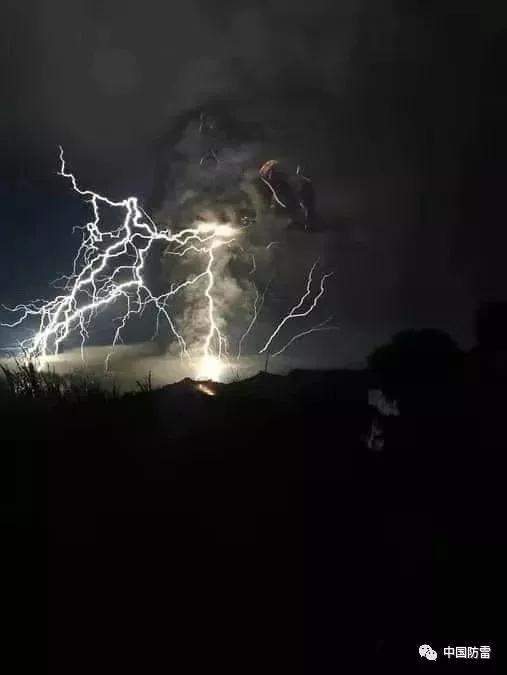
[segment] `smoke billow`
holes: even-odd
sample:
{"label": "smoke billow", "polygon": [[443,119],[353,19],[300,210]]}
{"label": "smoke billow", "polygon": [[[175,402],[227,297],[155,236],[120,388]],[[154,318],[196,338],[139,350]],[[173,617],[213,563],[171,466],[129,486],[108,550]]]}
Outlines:
{"label": "smoke billow", "polygon": [[[224,228],[226,233],[222,240],[218,237],[211,264],[206,250],[201,256],[197,250],[189,257],[180,257],[169,245],[162,255],[161,275],[166,285],[177,285],[184,278],[194,278],[206,269],[210,272],[197,283],[187,286],[172,307],[173,315],[189,352],[196,354],[202,349],[213,320],[218,328],[212,345],[214,353],[223,351],[231,356],[238,352],[240,342],[256,308],[260,292],[270,284],[270,292],[263,295],[262,315],[256,328],[248,338],[248,344],[243,340],[247,352],[255,349],[273,321],[278,318],[271,292],[280,294],[286,303],[280,310],[285,313],[299,296],[291,296],[292,281],[299,276],[297,288],[303,290],[309,268],[319,255],[319,244],[289,208],[284,208],[275,202],[266,181],[260,180],[258,170],[268,157],[265,153],[274,149],[262,142],[262,132],[257,131],[257,139],[249,125],[242,125],[229,116],[196,111],[186,116],[186,123],[181,125],[180,138],[171,137],[172,144],[164,148],[166,160],[159,175],[156,196],[152,199],[151,210],[157,222],[179,231],[197,227]],[[296,156],[285,161],[285,166],[295,174]],[[211,311],[206,288],[212,297]],[[225,338],[222,345],[218,334]]]}

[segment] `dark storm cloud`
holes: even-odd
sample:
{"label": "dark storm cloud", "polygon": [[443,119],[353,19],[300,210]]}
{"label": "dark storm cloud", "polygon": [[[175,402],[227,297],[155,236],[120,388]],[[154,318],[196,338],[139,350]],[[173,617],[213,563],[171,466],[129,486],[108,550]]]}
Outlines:
{"label": "dark storm cloud", "polygon": [[[189,111],[219,103],[239,120],[256,124],[262,129],[262,148],[292,162],[301,161],[314,178],[320,207],[335,230],[320,237],[320,245],[336,269],[334,311],[341,323],[358,336],[425,322],[450,328],[464,324],[482,292],[499,293],[500,261],[493,253],[501,248],[502,199],[491,200],[492,184],[499,185],[506,142],[496,149],[498,161],[493,168],[487,154],[480,150],[484,124],[490,125],[491,145],[502,122],[503,99],[492,94],[503,86],[490,76],[488,100],[479,102],[481,77],[506,50],[497,46],[493,59],[490,44],[501,45],[506,19],[499,3],[479,9],[477,3],[419,2],[415,0],[277,0],[260,2],[133,2],[128,0],[35,0],[27,3],[7,2],[3,8],[2,89],[7,111],[1,122],[2,144],[18,175],[23,163],[28,166],[29,180],[54,170],[54,146],[62,142],[84,182],[121,195],[136,192],[148,197],[153,192],[153,167],[175,125]],[[476,194],[470,209],[464,196],[464,174],[473,193],[476,174],[485,166],[495,174],[495,181],[482,181],[485,196],[495,204],[494,218],[489,218],[486,246],[482,239],[481,213],[486,197]],[[490,267],[477,259],[477,246],[494,263]],[[501,110],[491,118],[491,109]]]}
{"label": "dark storm cloud", "polygon": [[[78,0],[40,0],[10,8],[12,31],[9,56],[17,96],[13,117],[25,139],[47,150],[56,142],[62,142],[76,159],[94,166],[95,175],[135,173],[134,162],[148,163],[155,138],[165,133],[178,114],[220,98],[246,117],[259,119],[283,140],[308,154],[316,140],[322,154],[328,144],[331,96],[345,97],[351,51],[358,32],[361,2],[314,2],[310,8],[301,2],[223,3],[217,6],[202,2],[147,2],[142,5],[128,0],[101,2]],[[332,162],[332,150],[320,157],[320,166]],[[312,139],[308,133],[308,124],[312,125]]]}
{"label": "dark storm cloud", "polygon": [[[149,2],[142,4],[121,0],[103,3],[74,0],[43,0],[35,4],[35,14],[31,14],[39,57],[34,66],[38,72],[42,112],[47,123],[61,130],[62,126],[77,139],[93,141],[93,149],[151,140],[155,131],[164,130],[171,117],[187,109],[204,104],[212,97],[249,98],[251,103],[258,106],[256,98],[291,81],[343,93],[351,47],[357,31],[358,2],[335,3],[315,1],[311,8],[301,3],[268,2],[255,5],[237,3],[209,8],[208,3],[190,2]],[[137,134],[138,138],[125,138],[127,131]]]}

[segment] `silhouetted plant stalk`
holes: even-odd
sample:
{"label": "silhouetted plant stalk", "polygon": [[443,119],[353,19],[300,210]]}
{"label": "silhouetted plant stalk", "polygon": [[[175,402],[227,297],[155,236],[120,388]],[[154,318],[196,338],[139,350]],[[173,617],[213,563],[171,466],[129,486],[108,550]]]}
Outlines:
{"label": "silhouetted plant stalk", "polygon": [[152,385],[152,371],[150,370],[148,374],[145,378],[144,380],[137,380],[136,383],[137,387],[139,388],[140,392],[145,393],[151,392],[153,388]]}

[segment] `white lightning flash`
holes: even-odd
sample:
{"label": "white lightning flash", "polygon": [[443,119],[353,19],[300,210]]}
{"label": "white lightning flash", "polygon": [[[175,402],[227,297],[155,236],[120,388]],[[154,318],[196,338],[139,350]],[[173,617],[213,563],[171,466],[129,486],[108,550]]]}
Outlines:
{"label": "white lightning flash", "polygon": [[[114,201],[94,191],[82,189],[73,174],[67,171],[62,147],[60,149],[60,175],[69,180],[74,191],[91,205],[93,217],[85,226],[74,228],[82,231],[80,246],[73,262],[71,275],[60,277],[59,294],[52,300],[39,300],[7,309],[20,315],[14,322],[0,325],[11,327],[19,326],[31,318],[38,318],[38,328],[32,336],[20,342],[20,349],[40,370],[51,356],[57,355],[65,340],[79,331],[82,359],[91,323],[101,311],[120,307],[119,315],[114,320],[115,329],[110,352],[106,359],[106,370],[115,347],[122,340],[122,333],[130,319],[151,307],[156,311],[156,335],[164,318],[179,346],[181,358],[187,358],[194,366],[197,380],[220,380],[228,362],[228,339],[221,331],[221,319],[217,313],[216,262],[221,248],[234,246],[244,253],[238,241],[245,228],[225,223],[199,221],[177,232],[159,228],[141,207],[136,196]],[[157,295],[152,292],[145,278],[146,261],[151,250],[157,242],[164,247],[164,255],[201,261],[201,271],[171,285],[169,290]],[[207,321],[206,332],[197,348],[190,349],[170,312],[170,302],[190,287],[201,288]],[[284,326],[291,320],[309,316],[316,308],[325,291],[325,282],[333,273],[322,274],[319,288],[306,310],[301,309],[311,296],[314,271],[318,264],[316,260],[308,274],[306,289],[298,302],[279,323],[258,354],[268,351]],[[242,346],[257,321],[270,285],[271,279],[260,294],[254,281],[250,282],[256,293],[251,320],[239,341],[237,359],[241,357]],[[279,355],[298,339],[314,332],[337,329],[329,324],[331,318],[295,335],[272,356]],[[119,210],[123,217],[121,225],[112,230],[103,226],[101,215],[106,208]],[[251,255],[252,266],[249,276],[255,274],[257,267],[255,257]],[[264,248],[268,249],[281,242],[272,241]]]}
{"label": "white lightning flash", "polygon": [[[213,270],[215,249],[232,243],[237,232],[231,225],[214,223],[201,223],[176,233],[158,227],[142,210],[135,196],[116,202],[93,191],[80,188],[74,175],[67,171],[62,148],[60,148],[60,175],[70,180],[74,191],[88,200],[92,207],[94,219],[82,228],[83,236],[69,276],[61,277],[64,292],[50,301],[38,300],[26,305],[22,304],[8,309],[21,314],[16,321],[2,325],[13,327],[21,325],[28,317],[39,317],[39,326],[35,335],[20,342],[24,353],[41,367],[49,355],[56,355],[65,339],[75,330],[80,331],[82,356],[91,321],[107,306],[113,306],[123,300],[123,311],[118,318],[111,351],[106,360],[106,368],[113,349],[121,339],[121,333],[131,316],[142,314],[150,304],[157,309],[157,327],[162,317],[166,319],[172,333],[179,344],[181,357],[191,358],[184,340],[169,312],[168,302],[185,288],[207,281],[203,295],[208,305],[209,330],[203,342],[198,374],[205,376],[210,369],[208,364],[213,363],[212,374],[217,379],[221,371],[220,363],[225,341],[215,318],[213,292],[215,281]],[[167,254],[181,257],[195,254],[208,260],[202,272],[171,286],[170,291],[155,296],[147,285],[143,276],[147,255],[155,242],[175,245],[173,250],[166,250]],[[100,210],[104,205],[124,211],[123,223],[116,229],[111,231],[101,229]]]}
{"label": "white lightning flash", "polygon": [[327,325],[331,321],[333,317],[328,317],[327,319],[320,323],[310,328],[295,335],[280,349],[276,352],[272,354],[272,357],[276,357],[283,353],[297,340],[303,337],[317,332],[326,331],[331,331],[340,330],[338,326],[331,326]]}
{"label": "white lightning flash", "polygon": [[[314,311],[320,299],[325,294],[325,282],[327,278],[331,277],[333,273],[322,274],[319,291],[315,296],[309,308],[304,311],[300,311],[306,300],[311,294],[311,290],[314,270],[318,266],[318,259],[312,266],[308,275],[305,293],[301,297],[298,303],[292,307],[288,314],[283,318],[267,340],[265,344],[259,352],[259,354],[266,352],[269,348],[271,344],[286,323],[293,319],[306,317]],[[287,345],[278,352],[278,354],[285,350],[289,346]],[[298,337],[302,337],[302,334],[294,337],[293,341]],[[309,330],[315,333],[315,330]],[[319,328],[320,326],[315,327]]]}
{"label": "white lightning flash", "polygon": [[257,320],[264,303],[266,295],[271,284],[272,278],[271,278],[266,285],[262,295],[260,295],[258,289],[255,285],[255,292],[256,294],[253,306],[252,317],[250,322],[247,328],[240,338],[238,346],[237,359],[238,361],[241,357],[243,343],[248,336],[252,330]]}

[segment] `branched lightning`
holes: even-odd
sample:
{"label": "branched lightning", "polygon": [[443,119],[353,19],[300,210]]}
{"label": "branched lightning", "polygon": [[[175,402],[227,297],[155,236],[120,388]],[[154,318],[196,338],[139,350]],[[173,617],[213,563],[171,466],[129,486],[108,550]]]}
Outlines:
{"label": "branched lightning", "polygon": [[[89,324],[103,308],[124,300],[124,311],[117,320],[112,350],[121,339],[121,334],[131,316],[144,312],[152,304],[157,310],[157,327],[162,317],[166,319],[173,334],[179,344],[181,356],[190,357],[184,338],[177,329],[168,309],[169,300],[187,288],[207,279],[204,295],[208,304],[209,330],[204,341],[202,357],[205,362],[213,359],[216,353],[220,359],[225,341],[215,321],[213,291],[215,280],[213,270],[214,252],[217,248],[233,242],[237,230],[229,225],[213,223],[200,223],[193,227],[174,233],[167,229],[159,229],[140,207],[136,196],[116,202],[94,191],[81,189],[74,175],[67,171],[62,147],[60,150],[60,175],[70,180],[73,190],[90,202],[94,218],[82,228],[83,236],[69,276],[60,277],[63,293],[49,301],[39,300],[25,305],[21,304],[9,309],[20,314],[16,321],[1,325],[17,327],[30,317],[39,317],[39,326],[34,336],[21,342],[22,347],[28,357],[41,362],[52,354],[57,354],[64,340],[76,329],[80,332],[82,353],[87,339]],[[193,253],[207,257],[207,264],[204,271],[170,287],[169,291],[155,296],[146,284],[143,274],[148,253],[155,242],[174,246],[173,250],[166,251],[170,255],[183,257]],[[109,231],[100,228],[100,211],[103,206],[124,210],[123,223],[116,229]]]}
{"label": "branched lightning", "polygon": [[[114,332],[110,351],[106,359],[106,368],[128,322],[132,317],[141,315],[150,307],[155,309],[156,320],[154,336],[159,332],[161,321],[165,319],[179,346],[181,358],[198,359],[198,377],[218,380],[229,351],[228,338],[221,332],[222,320],[219,311],[216,264],[219,249],[233,246],[247,255],[237,240],[250,222],[241,227],[217,222],[199,221],[177,232],[160,228],[142,208],[136,196],[114,201],[92,190],[81,188],[73,173],[67,170],[63,149],[59,148],[60,175],[69,181],[72,187],[91,207],[93,217],[86,225],[73,228],[81,231],[81,240],[70,274],[59,277],[54,283],[59,292],[52,300],[39,299],[7,309],[19,316],[13,321],[2,326],[16,327],[33,317],[39,321],[35,333],[20,342],[20,348],[27,358],[42,366],[49,357],[57,354],[65,341],[74,333],[79,333],[82,358],[92,322],[101,312],[119,308],[118,316],[113,320]],[[155,294],[150,288],[145,277],[148,256],[157,243],[163,250],[163,255],[199,261],[199,271],[178,282],[174,282],[163,293]],[[206,310],[207,328],[198,347],[187,345],[184,335],[173,318],[171,302],[190,288],[201,293]],[[285,325],[294,319],[307,317],[314,311],[325,291],[325,282],[333,273],[322,274],[318,291],[312,289],[317,260],[309,270],[305,292],[275,328],[258,354],[266,353]],[[251,320],[238,342],[237,359],[241,357],[243,345],[257,321],[271,283],[271,278],[261,294],[253,281],[255,292]],[[294,336],[272,356],[280,355],[297,340],[314,332],[338,329],[328,325],[332,317]],[[109,208],[122,214],[122,223],[113,230],[104,226],[102,215]],[[257,269],[256,257],[250,253],[252,266],[248,276],[254,275]],[[283,206],[269,182],[262,178],[271,190],[276,201]],[[272,240],[265,246],[266,250],[281,243]],[[303,309],[308,300],[309,306]]]}
{"label": "branched lightning", "polygon": [[266,285],[262,294],[259,294],[258,288],[255,285],[255,291],[256,295],[253,306],[253,312],[251,320],[247,328],[239,340],[237,356],[237,360],[239,360],[241,356],[242,350],[242,346],[244,341],[250,333],[254,326],[262,309],[265,299],[266,295],[271,284],[272,279],[270,279]]}
{"label": "branched lightning", "polygon": [[312,266],[308,275],[305,293],[301,297],[297,304],[293,306],[280,322],[270,336],[258,354],[266,352],[274,339],[279,333],[285,324],[291,320],[305,317],[312,313],[325,291],[325,280],[334,274],[332,273],[323,274],[321,278],[319,292],[315,295],[309,308],[304,311],[300,311],[306,300],[312,293],[311,289],[312,285],[314,271],[318,264],[318,259]]}

